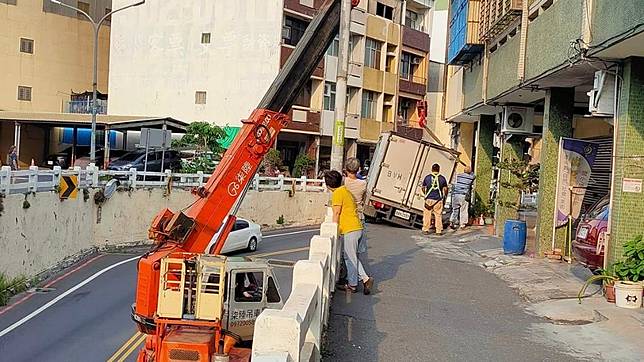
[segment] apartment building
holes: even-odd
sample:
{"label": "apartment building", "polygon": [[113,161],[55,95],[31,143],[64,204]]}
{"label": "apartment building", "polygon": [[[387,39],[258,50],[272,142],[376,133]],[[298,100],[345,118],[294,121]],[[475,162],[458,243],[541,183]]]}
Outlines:
{"label": "apartment building", "polygon": [[[2,75],[0,83],[0,111],[23,112],[27,113],[50,112],[57,113],[62,112],[89,113],[89,98],[92,88],[94,31],[92,26],[85,17],[75,11],[64,8],[47,0],[0,0],[0,67]],[[9,146],[15,143],[22,131],[24,155],[28,161],[32,156],[39,159],[45,139],[53,138],[57,133],[50,133],[50,128],[27,123],[19,130],[14,121],[0,120],[0,158],[4,161]],[[110,34],[109,20],[101,29],[99,36],[98,90],[99,94],[99,112],[105,113],[108,84],[108,65]],[[64,2],[86,11],[95,18],[100,18],[112,9],[111,0],[65,0]]]}
{"label": "apartment building", "polygon": [[[113,20],[110,68],[110,89],[109,108],[111,114],[162,114],[186,121],[207,121],[238,129],[241,120],[248,116],[290,55],[323,0],[241,0],[230,3],[194,0],[187,2],[150,2]],[[382,131],[410,129],[420,136],[416,103],[427,95],[432,0],[362,0],[352,12],[348,100],[348,113],[346,123],[346,155],[358,155],[363,161],[368,159]],[[292,123],[278,136],[277,146],[286,165],[292,167],[298,155],[305,154],[317,161],[316,171],[327,168],[330,157],[335,108],[338,44],[337,39],[330,48],[291,110]],[[124,0],[113,0],[119,4]]]}
{"label": "apartment building", "polygon": [[470,133],[475,144],[477,181],[477,195],[485,202],[496,202],[496,230],[501,233],[504,220],[514,215],[515,211],[501,205],[518,200],[516,191],[500,187],[490,200],[490,181],[499,177],[494,165],[498,159],[523,159],[528,154],[541,165],[536,232],[536,251],[542,253],[552,248],[552,242],[561,247],[565,238],[563,229],[554,229],[554,219],[559,140],[563,137],[591,140],[600,146],[585,196],[584,205],[605,195],[610,198],[610,218],[605,263],[609,265],[620,258],[623,243],[642,231],[636,226],[644,222],[644,214],[635,212],[644,200],[641,192],[634,192],[629,181],[641,182],[641,153],[644,143],[644,106],[641,100],[644,92],[644,8],[639,0],[597,1],[533,0],[450,0],[449,40],[446,118],[461,125],[474,125],[476,131]]}

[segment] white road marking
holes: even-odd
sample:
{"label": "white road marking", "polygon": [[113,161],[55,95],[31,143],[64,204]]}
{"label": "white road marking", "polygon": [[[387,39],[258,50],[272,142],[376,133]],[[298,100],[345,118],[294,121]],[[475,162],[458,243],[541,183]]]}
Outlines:
{"label": "white road marking", "polygon": [[109,266],[97,272],[80,283],[71,288],[34,311],[0,332],[0,337],[4,336],[41,313],[72,293],[84,286],[108,271],[126,263],[133,261],[140,258],[140,256],[137,256],[124,260]]}
{"label": "white road marking", "polygon": [[316,232],[319,229],[311,229],[309,230],[305,230],[292,232],[277,234],[267,235],[263,236],[263,239],[278,237],[306,233]]}

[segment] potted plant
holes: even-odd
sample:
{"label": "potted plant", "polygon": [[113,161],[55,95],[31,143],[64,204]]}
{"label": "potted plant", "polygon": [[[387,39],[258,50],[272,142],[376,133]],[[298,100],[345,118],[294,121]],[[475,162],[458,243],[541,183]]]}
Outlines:
{"label": "potted plant", "polygon": [[602,287],[606,298],[608,302],[613,303],[615,302],[615,297],[614,284],[618,279],[615,275],[612,270],[602,269],[598,269],[596,274],[587,279],[578,294],[579,303],[580,303],[589,285],[594,283],[598,281],[602,281]]}
{"label": "potted plant", "polygon": [[490,203],[485,209],[483,213],[484,221],[486,225],[493,225],[494,223],[494,211],[495,213],[494,206]]}
{"label": "potted plant", "polygon": [[471,206],[471,209],[469,213],[470,215],[470,219],[469,221],[470,225],[481,225],[480,220],[483,215],[488,211],[488,207],[481,199],[477,194],[475,201]]}
{"label": "potted plant", "polygon": [[642,235],[638,235],[624,244],[624,259],[614,264],[607,270],[601,268],[600,273],[589,278],[584,284],[578,294],[579,301],[580,301],[589,285],[602,279],[607,300],[611,303],[611,296],[618,306],[628,308],[638,308],[641,306],[644,287],[642,283],[644,280],[644,244]]}
{"label": "potted plant", "polygon": [[619,279],[615,284],[615,294],[617,306],[628,308],[640,308],[642,304],[642,298],[644,295],[644,284],[641,282],[644,281],[644,244],[642,235],[639,235],[624,243],[624,259],[614,264],[613,266],[615,274]]}

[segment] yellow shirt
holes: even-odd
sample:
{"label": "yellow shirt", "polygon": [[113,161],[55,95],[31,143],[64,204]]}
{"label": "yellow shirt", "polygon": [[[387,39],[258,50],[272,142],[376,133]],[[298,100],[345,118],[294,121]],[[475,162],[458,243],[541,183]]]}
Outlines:
{"label": "yellow shirt", "polygon": [[356,203],[351,193],[345,186],[342,186],[333,191],[332,196],[332,207],[341,206],[341,210],[338,223],[339,228],[339,232],[343,235],[353,231],[362,230],[362,225],[358,216],[357,211]]}

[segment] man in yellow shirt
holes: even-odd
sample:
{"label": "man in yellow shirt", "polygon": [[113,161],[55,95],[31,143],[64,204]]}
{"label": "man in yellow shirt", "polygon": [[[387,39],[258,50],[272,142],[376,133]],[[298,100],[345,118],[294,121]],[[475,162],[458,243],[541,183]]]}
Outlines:
{"label": "man in yellow shirt", "polygon": [[358,243],[362,234],[363,227],[361,221],[358,216],[356,203],[350,191],[344,186],[342,186],[342,175],[336,171],[328,171],[324,177],[326,185],[332,194],[333,221],[338,224],[339,232],[343,239],[343,247],[347,271],[347,279],[348,283],[345,287],[347,291],[356,292],[358,284],[358,277],[364,283],[364,294],[370,295],[374,280],[367,275],[361,262],[357,256]]}

